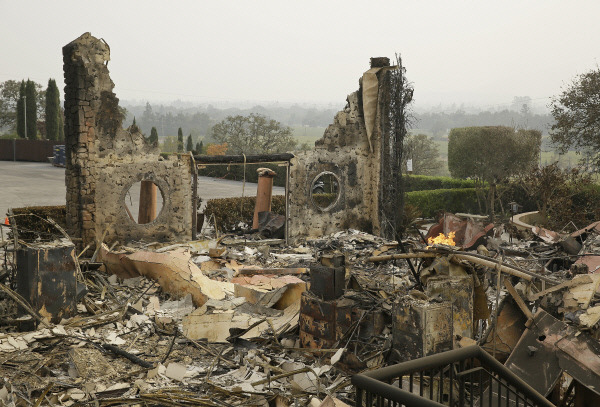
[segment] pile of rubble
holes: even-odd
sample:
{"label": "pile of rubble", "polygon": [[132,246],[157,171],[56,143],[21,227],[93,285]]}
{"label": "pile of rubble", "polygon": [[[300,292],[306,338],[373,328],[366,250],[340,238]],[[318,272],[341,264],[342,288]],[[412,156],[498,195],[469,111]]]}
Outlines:
{"label": "pile of rubble", "polygon": [[[351,229],[286,248],[279,239],[261,240],[226,237],[167,245],[138,243],[112,247],[100,244],[91,258],[80,257],[67,237],[49,242],[19,242],[15,264],[13,239],[2,240],[0,279],[0,400],[6,405],[126,405],[279,406],[296,405],[327,406],[353,404],[351,375],[458,347],[479,344],[540,393],[565,398],[576,383],[596,393],[600,392],[599,294],[600,275],[594,267],[600,258],[600,222],[573,234],[519,241],[493,235],[496,229],[476,219],[448,215],[429,230],[429,236],[418,235],[398,243]],[[453,235],[457,242],[438,239]],[[427,238],[437,238],[439,243],[426,243]],[[542,365],[546,375],[538,375]]]}

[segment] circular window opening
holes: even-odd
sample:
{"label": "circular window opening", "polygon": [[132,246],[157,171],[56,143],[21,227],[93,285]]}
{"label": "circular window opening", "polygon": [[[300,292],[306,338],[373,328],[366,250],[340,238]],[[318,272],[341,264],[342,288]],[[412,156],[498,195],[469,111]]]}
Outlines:
{"label": "circular window opening", "polygon": [[133,184],[125,195],[125,208],[130,219],[139,224],[146,224],[155,220],[160,213],[163,207],[164,199],[163,194],[159,187],[153,182],[149,180],[143,180]]}
{"label": "circular window opening", "polygon": [[325,211],[331,209],[335,204],[339,198],[340,194],[340,183],[338,178],[333,172],[322,172],[312,181],[310,194],[313,204],[320,209]]}

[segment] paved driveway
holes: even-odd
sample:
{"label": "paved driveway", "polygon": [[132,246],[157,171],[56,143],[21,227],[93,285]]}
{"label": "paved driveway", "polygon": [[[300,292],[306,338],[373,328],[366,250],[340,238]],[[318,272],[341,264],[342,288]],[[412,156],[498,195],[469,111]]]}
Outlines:
{"label": "paved driveway", "polygon": [[[39,205],[64,205],[66,201],[66,190],[64,180],[64,168],[55,167],[48,163],[15,162],[7,161],[0,161],[0,216],[3,222],[8,208]],[[198,192],[204,203],[209,199],[242,196],[243,183],[238,181],[223,180],[205,177],[199,177]],[[256,183],[246,183],[244,196],[256,196]],[[284,194],[286,190],[282,187],[274,187],[273,194]]]}

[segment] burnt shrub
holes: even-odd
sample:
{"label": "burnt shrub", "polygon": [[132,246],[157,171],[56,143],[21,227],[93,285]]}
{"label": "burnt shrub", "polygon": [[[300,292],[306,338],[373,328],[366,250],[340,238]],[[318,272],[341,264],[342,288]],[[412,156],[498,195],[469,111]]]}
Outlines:
{"label": "burnt shrub", "polygon": [[[254,210],[256,202],[256,196],[250,197],[241,197],[214,199],[208,200],[204,211],[205,221],[213,222],[219,231],[227,231],[235,229],[240,222],[251,225],[254,214]],[[285,215],[285,195],[276,195],[272,197],[271,212],[278,214]]]}
{"label": "burnt shrub", "polygon": [[35,206],[16,208],[12,209],[15,219],[15,223],[17,227],[19,239],[26,241],[32,241],[36,240],[49,241],[62,237],[61,232],[46,219],[50,218],[65,230],[66,228],[66,205],[58,206]]}

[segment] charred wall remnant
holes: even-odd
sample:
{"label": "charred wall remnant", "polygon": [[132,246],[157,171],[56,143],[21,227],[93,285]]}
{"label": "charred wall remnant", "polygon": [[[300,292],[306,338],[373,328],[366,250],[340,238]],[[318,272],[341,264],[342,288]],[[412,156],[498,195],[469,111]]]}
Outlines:
{"label": "charred wall remnant", "polygon": [[402,199],[401,155],[402,143],[406,130],[406,105],[412,100],[412,88],[407,84],[400,58],[397,66],[390,66],[388,58],[371,58],[371,67],[359,81],[359,89],[348,96],[346,107],[335,115],[334,122],[326,129],[322,138],[316,142],[314,150],[300,153],[293,159],[290,176],[290,230],[293,238],[302,236],[313,237],[334,232],[341,229],[352,228],[390,238],[396,238],[400,228],[403,204]]}
{"label": "charred wall remnant", "polygon": [[53,323],[58,323],[64,318],[69,318],[76,313],[77,293],[76,262],[73,244],[64,242],[56,244],[34,243],[25,245],[17,251],[18,272],[17,277],[19,294],[29,302],[34,310],[40,314],[42,318],[46,318]]}
{"label": "charred wall remnant", "polygon": [[[119,107],[107,66],[110,59],[110,48],[104,40],[95,38],[88,32],[63,47],[65,89],[66,187],[67,225],[73,237],[82,239],[81,245],[93,244],[105,234],[105,241],[127,241],[133,239],[167,240],[176,237],[191,237],[192,214],[191,183],[191,159],[186,156],[173,156],[168,159],[162,159],[157,148],[148,145],[140,131],[134,125],[128,129],[122,129],[123,114]],[[162,208],[155,220],[145,224],[136,224],[137,213],[131,214],[125,202],[132,185],[143,180],[153,181],[163,198]]]}

